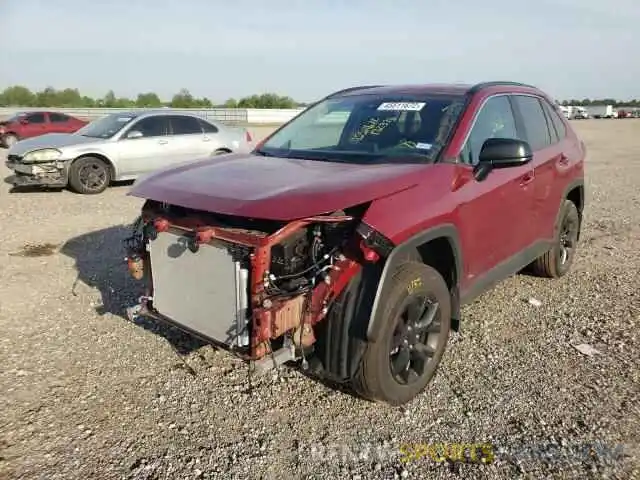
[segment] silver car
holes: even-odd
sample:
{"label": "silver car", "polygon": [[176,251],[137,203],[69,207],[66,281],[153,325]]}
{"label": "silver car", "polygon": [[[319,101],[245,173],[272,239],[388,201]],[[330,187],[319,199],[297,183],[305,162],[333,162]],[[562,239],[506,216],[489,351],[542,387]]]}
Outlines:
{"label": "silver car", "polygon": [[229,126],[203,119],[195,115],[162,110],[158,111],[138,111],[115,113],[94,121],[72,134],[53,133],[19,141],[9,149],[6,164],[15,174],[7,181],[15,186],[70,187],[78,193],[96,194],[105,190],[112,181],[129,181],[160,168],[196,160],[215,155],[237,152],[246,153],[253,149],[252,137],[245,128]]}

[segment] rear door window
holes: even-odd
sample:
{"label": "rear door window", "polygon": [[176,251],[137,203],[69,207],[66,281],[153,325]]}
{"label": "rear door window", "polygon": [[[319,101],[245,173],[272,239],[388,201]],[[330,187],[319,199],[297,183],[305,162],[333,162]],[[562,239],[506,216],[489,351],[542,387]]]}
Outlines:
{"label": "rear door window", "polygon": [[521,114],[527,140],[534,151],[543,149],[552,144],[551,136],[543,108],[538,98],[533,96],[515,95],[511,98],[513,98]]}
{"label": "rear door window", "polygon": [[140,120],[131,127],[130,131],[137,130],[135,131],[140,131],[145,138],[163,136],[168,135],[169,129],[169,122],[167,116],[150,116],[152,117],[147,117]]}
{"label": "rear door window", "polygon": [[559,142],[559,138],[555,127],[551,119],[551,114],[546,104],[543,102],[541,103],[547,124],[548,129],[550,136],[551,144],[555,144]]}
{"label": "rear door window", "polygon": [[548,108],[546,108],[552,124],[556,131],[560,141],[566,137],[566,127],[557,109],[552,106],[549,102],[542,102]]}
{"label": "rear door window", "polygon": [[71,118],[66,115],[58,113],[49,113],[49,116],[50,122],[55,123],[65,123],[69,121],[70,119]]}
{"label": "rear door window", "polygon": [[172,130],[172,135],[182,135],[201,134],[203,133],[202,128],[200,124],[196,118],[189,116],[181,116],[178,115],[169,117],[171,122]]}
{"label": "rear door window", "polygon": [[32,124],[41,124],[46,123],[45,113],[31,113],[26,116],[28,122]]}

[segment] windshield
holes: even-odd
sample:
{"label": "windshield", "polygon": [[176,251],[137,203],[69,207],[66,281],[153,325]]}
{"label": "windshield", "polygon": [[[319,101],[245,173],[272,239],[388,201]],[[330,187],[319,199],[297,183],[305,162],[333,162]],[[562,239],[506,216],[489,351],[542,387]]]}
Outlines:
{"label": "windshield", "polygon": [[18,113],[17,113],[5,120],[7,122],[11,122],[11,123],[19,121],[22,118],[26,117],[26,113],[22,112]]}
{"label": "windshield", "polygon": [[461,110],[463,97],[435,95],[382,95],[362,94],[324,100],[303,113],[265,142],[255,153],[267,156],[288,157],[317,160],[357,163],[401,162],[429,162],[435,158]]}
{"label": "windshield", "polygon": [[89,137],[107,139],[112,137],[135,119],[136,115],[126,114],[121,114],[115,113],[96,120],[86,125],[74,133],[78,135]]}

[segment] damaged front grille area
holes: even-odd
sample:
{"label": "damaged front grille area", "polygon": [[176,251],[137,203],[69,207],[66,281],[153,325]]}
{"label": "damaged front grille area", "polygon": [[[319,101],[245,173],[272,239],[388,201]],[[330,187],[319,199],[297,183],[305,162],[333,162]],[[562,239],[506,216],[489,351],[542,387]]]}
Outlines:
{"label": "damaged front grille area", "polygon": [[287,222],[259,219],[253,219],[247,218],[208,212],[164,203],[151,200],[147,200],[143,206],[142,211],[142,215],[149,218],[160,216],[167,218],[170,222],[183,220],[187,220],[191,225],[198,224],[205,226],[215,226],[226,229],[231,232],[242,233],[261,238],[265,237],[276,232],[285,226]]}
{"label": "damaged front grille area", "polygon": [[147,296],[143,298],[144,312],[166,320],[213,343],[221,344],[248,360],[267,361],[266,355],[279,358],[278,363],[305,357],[305,350],[312,351],[315,338],[313,326],[324,318],[332,300],[355,272],[362,258],[356,233],[355,211],[341,211],[289,222],[249,219],[198,211],[147,201],[140,218],[133,226],[134,234],[126,240],[130,273],[147,281]]}

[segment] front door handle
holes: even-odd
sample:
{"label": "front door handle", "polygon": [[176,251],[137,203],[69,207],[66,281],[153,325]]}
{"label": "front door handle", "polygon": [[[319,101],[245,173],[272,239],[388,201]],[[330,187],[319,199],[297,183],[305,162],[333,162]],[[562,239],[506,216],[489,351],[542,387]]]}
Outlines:
{"label": "front door handle", "polygon": [[532,170],[528,172],[522,177],[521,176],[520,185],[521,186],[525,186],[529,184],[534,180],[535,176],[535,172],[536,171]]}
{"label": "front door handle", "polygon": [[560,166],[567,166],[569,163],[569,159],[565,154],[561,154],[558,159],[556,163]]}
{"label": "front door handle", "polygon": [[169,141],[165,139],[162,139],[158,140],[158,143],[162,145],[169,143],[167,142]]}

